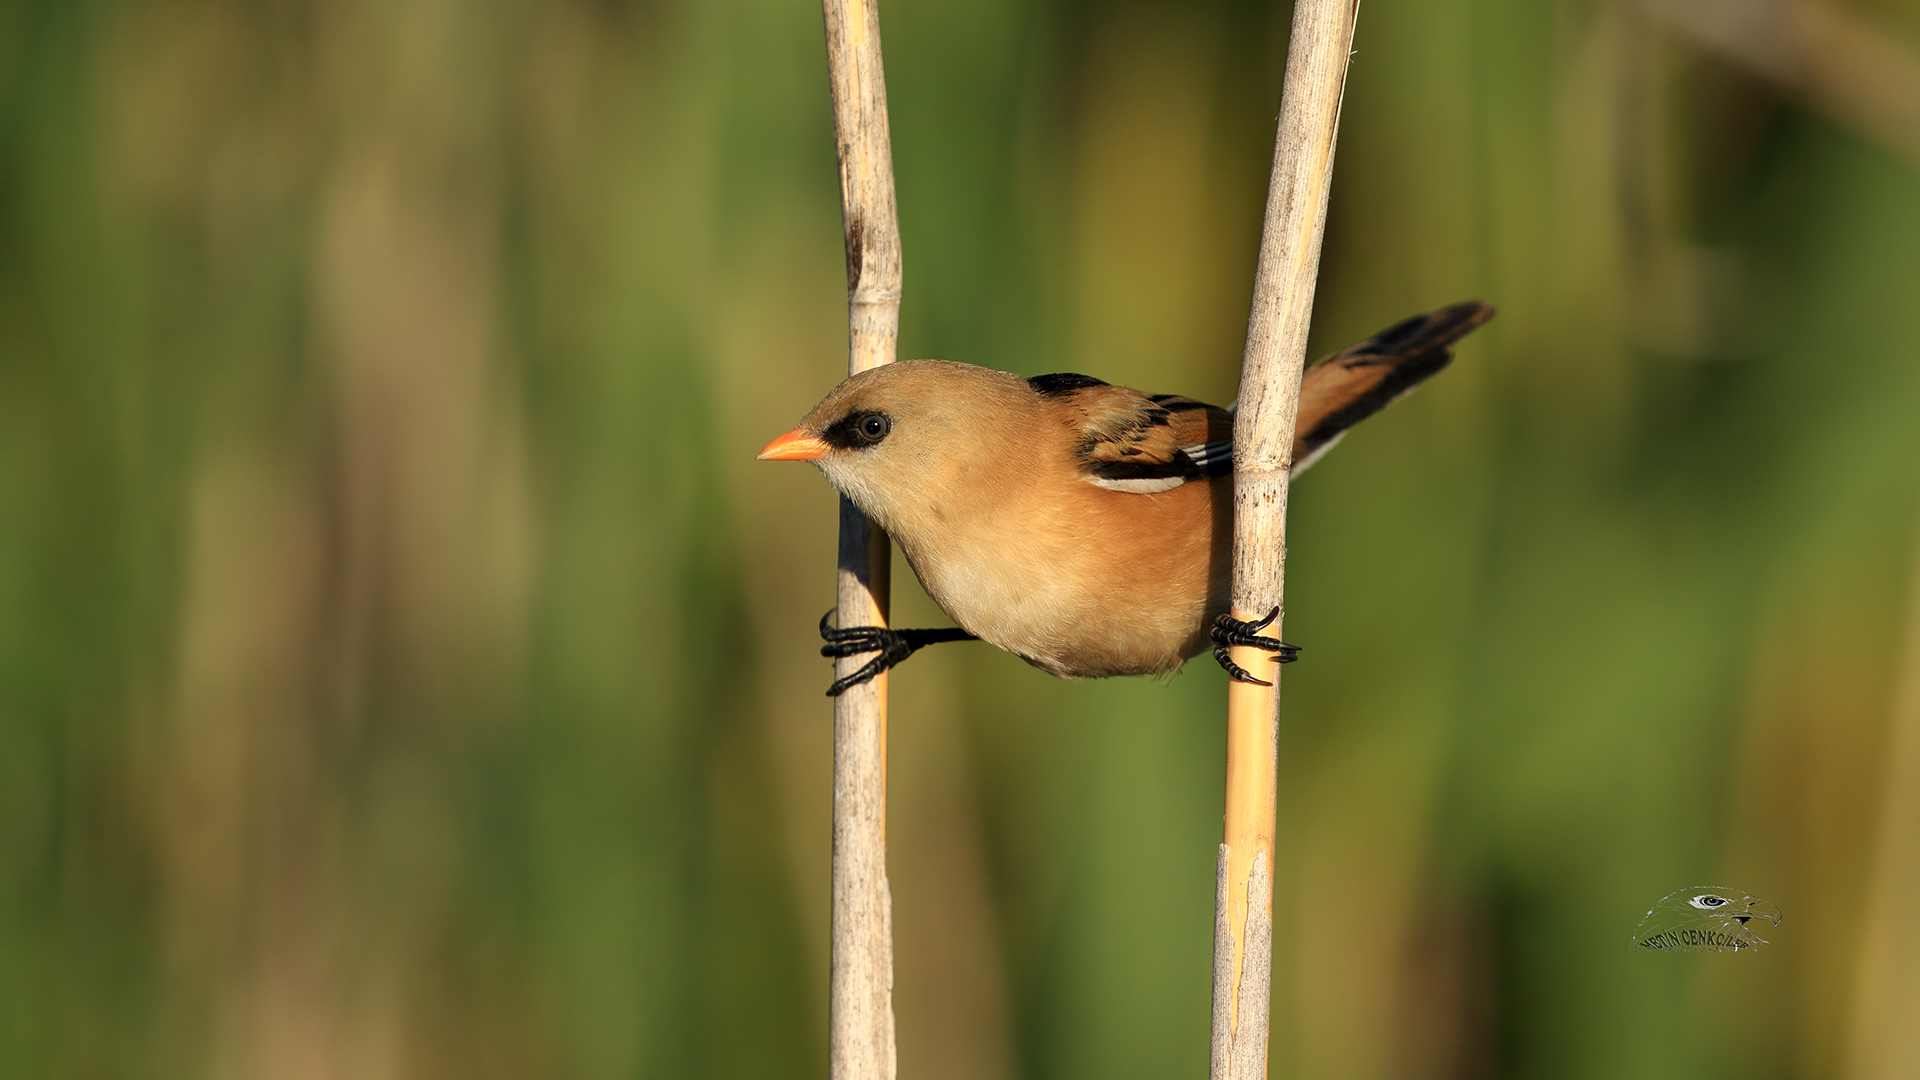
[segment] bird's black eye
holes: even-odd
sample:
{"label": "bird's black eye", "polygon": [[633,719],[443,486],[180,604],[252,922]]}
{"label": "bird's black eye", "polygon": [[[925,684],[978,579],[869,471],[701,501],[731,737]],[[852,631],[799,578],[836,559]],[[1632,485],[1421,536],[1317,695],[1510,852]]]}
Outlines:
{"label": "bird's black eye", "polygon": [[893,418],[884,412],[874,411],[863,411],[850,414],[833,423],[822,433],[822,437],[832,446],[845,450],[856,450],[870,448],[878,444],[887,437],[891,430]]}
{"label": "bird's black eye", "polygon": [[1709,894],[1705,894],[1694,898],[1692,902],[1694,906],[1702,908],[1716,908],[1730,902],[1724,898]]}

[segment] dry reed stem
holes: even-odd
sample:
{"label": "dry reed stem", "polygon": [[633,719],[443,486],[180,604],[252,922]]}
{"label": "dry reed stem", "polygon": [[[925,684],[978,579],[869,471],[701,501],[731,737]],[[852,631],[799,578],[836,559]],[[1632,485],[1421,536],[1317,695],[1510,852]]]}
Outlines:
{"label": "dry reed stem", "polygon": [[[887,675],[883,674],[835,698],[829,1064],[832,1080],[892,1080],[896,1073],[890,895],[886,872],[886,816]],[[877,8],[873,0],[823,0],[842,198],[849,299],[850,375],[893,362],[896,352],[902,272]],[[890,545],[885,534],[842,497],[837,578],[837,617],[839,626],[886,626],[888,617]],[[835,677],[847,676],[867,658],[839,659]]]}
{"label": "dry reed stem", "polygon": [[[1288,480],[1297,406],[1331,179],[1335,138],[1359,0],[1296,0],[1235,424],[1234,566],[1231,601],[1235,618],[1253,620],[1282,605]],[[1218,865],[1211,1074],[1212,1080],[1252,1080],[1266,1075],[1271,973],[1273,848],[1276,801],[1278,675],[1270,653],[1236,646],[1234,660],[1250,671],[1276,671],[1271,688],[1237,681],[1229,684],[1225,832]],[[1279,619],[1266,632],[1279,635]]]}

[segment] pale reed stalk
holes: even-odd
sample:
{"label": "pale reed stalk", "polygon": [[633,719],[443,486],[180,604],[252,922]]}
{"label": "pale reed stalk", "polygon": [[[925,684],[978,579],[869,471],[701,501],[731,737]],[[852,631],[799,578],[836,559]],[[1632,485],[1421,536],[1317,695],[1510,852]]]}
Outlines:
{"label": "pale reed stalk", "polygon": [[[834,746],[829,1068],[831,1080],[892,1080],[896,1073],[890,895],[886,871],[886,806],[887,676],[884,672],[834,699]],[[902,271],[877,7],[873,0],[823,0],[841,188],[848,279],[851,375],[895,361]],[[888,537],[842,497],[837,578],[837,617],[839,626],[885,626],[888,618],[890,551]],[[835,677],[847,676],[867,659],[854,656],[837,661]]]}
{"label": "pale reed stalk", "polygon": [[[1235,421],[1234,563],[1231,602],[1234,617],[1254,621],[1282,605],[1288,483],[1297,407],[1326,213],[1340,108],[1359,0],[1296,0],[1276,143]],[[1272,967],[1274,838],[1277,786],[1276,742],[1279,678],[1270,653],[1236,646],[1233,659],[1251,672],[1274,672],[1271,686],[1229,683],[1225,834],[1218,856],[1211,1064],[1211,1080],[1260,1080],[1266,1076]],[[1264,631],[1279,636],[1281,619]]]}

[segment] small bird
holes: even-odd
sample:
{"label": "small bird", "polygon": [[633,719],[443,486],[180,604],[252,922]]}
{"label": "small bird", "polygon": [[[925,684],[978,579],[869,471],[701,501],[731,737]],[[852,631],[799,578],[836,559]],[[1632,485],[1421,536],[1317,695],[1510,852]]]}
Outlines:
{"label": "small bird", "polygon": [[[979,638],[1063,678],[1173,673],[1210,643],[1232,678],[1265,684],[1228,658],[1228,645],[1253,645],[1292,661],[1296,648],[1258,634],[1279,612],[1253,623],[1228,615],[1232,501],[1232,412],[1187,397],[1145,393],[1078,374],[1018,375],[946,360],[908,360],[864,372],[842,382],[793,429],[768,442],[758,459],[812,461],[834,487],[894,538],[931,598],[959,625],[957,629],[912,630],[821,625],[825,656],[880,655],[828,689],[833,696],[888,669],[928,643]],[[1492,317],[1491,306],[1471,301],[1406,320],[1307,368],[1302,381],[1291,472],[1297,474],[1319,459],[1355,424],[1419,385],[1451,361],[1451,344]]]}

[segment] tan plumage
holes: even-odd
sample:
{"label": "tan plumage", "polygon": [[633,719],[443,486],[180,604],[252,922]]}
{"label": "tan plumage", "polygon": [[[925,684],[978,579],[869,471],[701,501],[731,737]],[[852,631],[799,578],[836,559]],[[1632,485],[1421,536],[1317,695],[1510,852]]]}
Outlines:
{"label": "tan plumage", "polygon": [[[1087,677],[1171,672],[1208,645],[1213,619],[1226,611],[1231,515],[1231,414],[1177,395],[1151,395],[1074,374],[1029,378],[946,360],[909,360],[854,376],[837,387],[792,431],[769,443],[761,458],[815,461],[831,483],[892,535],[932,598],[965,630],[1058,676]],[[1302,386],[1294,471],[1307,467],[1350,427],[1448,363],[1451,342],[1491,316],[1491,309],[1476,302],[1408,320],[1309,369]]]}

